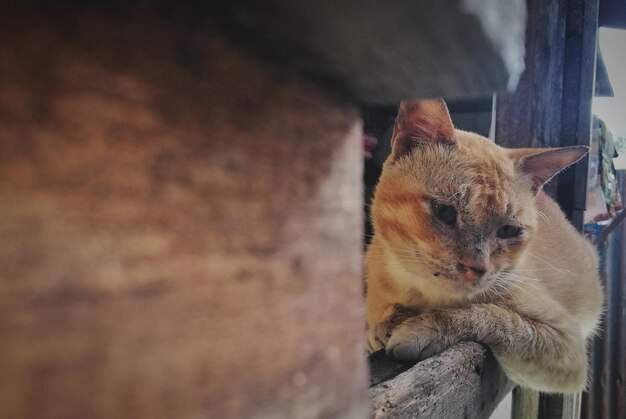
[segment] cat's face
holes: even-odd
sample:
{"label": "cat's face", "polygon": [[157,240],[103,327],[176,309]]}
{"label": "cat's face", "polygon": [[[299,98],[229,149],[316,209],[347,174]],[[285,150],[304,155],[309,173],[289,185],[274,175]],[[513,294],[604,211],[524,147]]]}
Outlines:
{"label": "cat's face", "polygon": [[377,188],[373,216],[377,235],[381,235],[399,265],[415,276],[416,280],[430,279],[431,285],[443,287],[450,292],[464,295],[482,291],[501,271],[512,268],[532,236],[536,225],[536,211],[532,190],[516,176],[514,165],[505,152],[489,142],[472,134],[456,131],[453,137],[457,145],[428,145],[416,148],[413,153],[392,164],[388,164]]}
{"label": "cat's face", "polygon": [[398,276],[415,282],[417,288],[460,298],[480,292],[503,278],[502,272],[512,270],[532,238],[537,225],[537,210],[534,197],[545,181],[564,167],[584,155],[584,150],[578,148],[568,153],[540,150],[507,150],[480,136],[453,129],[443,102],[428,101],[403,104],[394,130],[392,154],[387,161],[376,192],[372,213],[376,236],[380,236],[386,252],[390,270],[403,271]]}

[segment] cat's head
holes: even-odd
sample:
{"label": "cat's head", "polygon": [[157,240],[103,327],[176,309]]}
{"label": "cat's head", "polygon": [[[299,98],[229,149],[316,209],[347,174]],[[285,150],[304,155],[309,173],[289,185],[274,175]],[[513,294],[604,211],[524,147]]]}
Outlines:
{"label": "cat's head", "polygon": [[372,213],[376,236],[387,255],[388,268],[397,271],[399,277],[429,294],[461,298],[483,291],[504,271],[513,268],[536,231],[538,212],[535,201],[543,185],[558,172],[582,158],[587,150],[584,146],[555,149],[506,149],[479,135],[454,129],[445,104],[441,99],[416,102],[402,102],[392,137],[392,151],[384,166],[383,174],[377,187]]}

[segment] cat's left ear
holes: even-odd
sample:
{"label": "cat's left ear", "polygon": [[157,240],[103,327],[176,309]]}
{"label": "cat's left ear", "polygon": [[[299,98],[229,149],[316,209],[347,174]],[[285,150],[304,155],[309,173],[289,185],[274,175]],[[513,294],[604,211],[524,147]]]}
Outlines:
{"label": "cat's left ear", "polygon": [[508,150],[510,159],[513,159],[520,171],[530,179],[533,192],[537,194],[548,181],[561,171],[583,158],[588,152],[588,147],[582,146],[571,146],[573,147],[553,148],[525,149],[514,149]]}
{"label": "cat's left ear", "polygon": [[454,128],[445,102],[441,99],[430,99],[432,100],[408,101],[402,101],[399,108],[398,114],[391,139],[392,143],[391,161],[396,161],[401,157],[408,154],[416,147],[421,145],[439,143],[450,144],[454,143]]}

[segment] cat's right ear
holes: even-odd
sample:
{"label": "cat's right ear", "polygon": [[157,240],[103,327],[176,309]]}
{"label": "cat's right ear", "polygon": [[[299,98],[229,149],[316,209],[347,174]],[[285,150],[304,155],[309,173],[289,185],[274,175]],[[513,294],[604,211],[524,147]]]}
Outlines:
{"label": "cat's right ear", "polygon": [[588,147],[582,146],[570,146],[572,147],[550,148],[524,149],[509,149],[508,152],[510,158],[514,161],[518,168],[523,174],[530,181],[532,190],[537,195],[544,185],[558,173],[583,158],[588,153]]}
{"label": "cat's right ear", "polygon": [[391,139],[392,143],[391,159],[392,163],[401,157],[408,154],[418,145],[428,143],[445,143],[450,144],[454,143],[453,137],[454,133],[454,128],[446,105],[444,101],[440,99],[434,100],[408,101],[402,101],[399,108],[398,114]]}

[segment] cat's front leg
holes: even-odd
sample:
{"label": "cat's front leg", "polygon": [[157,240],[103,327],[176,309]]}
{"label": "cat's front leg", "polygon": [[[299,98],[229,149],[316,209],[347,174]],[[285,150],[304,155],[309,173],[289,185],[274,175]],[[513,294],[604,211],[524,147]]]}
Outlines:
{"label": "cat's front leg", "polygon": [[406,320],[402,325],[395,329],[386,346],[387,352],[396,358],[410,360],[420,360],[440,352],[458,341],[469,340],[483,343],[489,346],[505,372],[510,379],[523,386],[546,392],[573,393],[583,389],[586,379],[587,363],[585,340],[581,333],[580,328],[557,303],[553,303],[549,312],[545,310],[531,314],[522,314],[507,307],[491,304],[474,304],[466,308],[452,308],[435,310]]}
{"label": "cat's front leg", "polygon": [[443,323],[445,323],[446,319],[442,311],[431,311],[410,318],[394,329],[386,345],[386,350],[388,354],[397,359],[405,361],[420,361],[440,353],[446,349],[459,341],[459,337],[450,333]]}
{"label": "cat's front leg", "polygon": [[387,323],[380,323],[373,326],[368,326],[367,331],[367,348],[370,353],[375,352],[381,349],[385,348],[387,342],[391,334],[390,330]]}
{"label": "cat's front leg", "polygon": [[385,319],[373,325],[369,325],[367,330],[368,340],[368,351],[373,352],[383,349],[387,346],[387,343],[392,336],[394,330],[402,324],[408,319],[416,315],[417,313],[398,304],[391,305],[385,310],[387,314]]}

